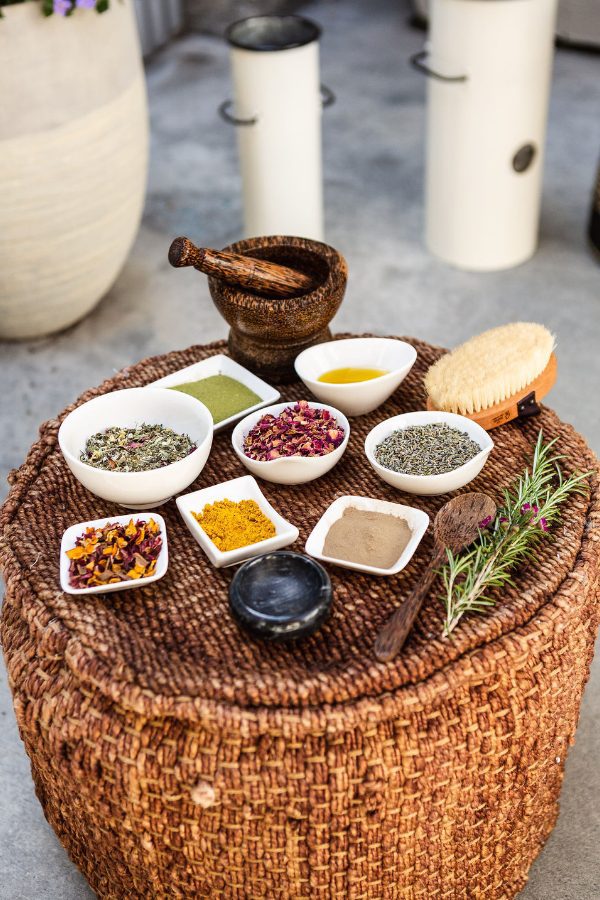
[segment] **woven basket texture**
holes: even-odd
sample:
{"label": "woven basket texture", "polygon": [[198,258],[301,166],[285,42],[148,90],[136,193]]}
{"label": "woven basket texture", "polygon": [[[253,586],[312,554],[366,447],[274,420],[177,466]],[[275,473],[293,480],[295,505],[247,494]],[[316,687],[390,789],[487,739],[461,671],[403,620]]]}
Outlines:
{"label": "woven basket texture", "polygon": [[[529,868],[555,823],[566,752],[573,740],[599,619],[600,500],[595,456],[572,428],[546,408],[538,418],[494,431],[495,451],[472,487],[498,494],[528,462],[540,425],[548,439],[556,436],[566,471],[594,470],[589,496],[569,499],[556,532],[487,614],[463,619],[452,640],[442,640],[442,605],[433,591],[402,654],[391,665],[376,662],[371,648],[377,631],[418,579],[432,546],[429,533],[408,568],[397,577],[381,579],[331,567],[335,608],[319,633],[294,645],[266,645],[242,636],[228,615],[227,593],[232,571],[214,569],[188,534],[172,502],[163,507],[170,541],[170,567],[165,579],[137,591],[77,598],[59,591],[58,556],[62,531],[72,523],[123,512],[86,492],[70,475],[56,443],[60,418],[45,423],[23,466],[11,474],[12,489],[1,514],[0,562],[8,584],[2,619],[2,639],[19,727],[45,814],[71,856],[101,898],[253,898],[367,900],[513,897],[525,884]],[[299,487],[260,485],[278,510],[301,528],[298,550],[325,508],[340,494],[355,493],[413,503],[433,515],[448,497],[409,498],[381,483],[362,453],[365,433],[385,417],[424,406],[423,374],[442,351],[414,340],[420,357],[407,380],[382,408],[353,421],[349,450],[325,479]],[[109,390],[142,385],[224,349],[222,342],[144,360],[82,396],[78,403]],[[245,474],[224,432],[216,436],[211,456],[195,488]],[[282,388],[285,399],[308,397],[301,384]]]}

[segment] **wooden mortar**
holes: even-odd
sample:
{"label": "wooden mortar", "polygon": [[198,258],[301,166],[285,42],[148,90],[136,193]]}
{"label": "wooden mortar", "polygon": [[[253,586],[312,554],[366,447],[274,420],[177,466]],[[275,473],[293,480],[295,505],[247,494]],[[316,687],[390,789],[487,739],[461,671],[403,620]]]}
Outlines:
{"label": "wooden mortar", "polygon": [[257,294],[228,284],[209,275],[208,282],[213,301],[230,326],[229,351],[233,358],[259,375],[275,381],[288,381],[296,378],[293,366],[296,356],[307,347],[332,339],[329,324],[342,302],[347,282],[347,267],[344,257],[329,245],[305,238],[284,236],[266,236],[246,239],[224,248],[225,251],[247,255],[289,266],[307,274],[315,281],[317,287],[309,292],[285,298]]}

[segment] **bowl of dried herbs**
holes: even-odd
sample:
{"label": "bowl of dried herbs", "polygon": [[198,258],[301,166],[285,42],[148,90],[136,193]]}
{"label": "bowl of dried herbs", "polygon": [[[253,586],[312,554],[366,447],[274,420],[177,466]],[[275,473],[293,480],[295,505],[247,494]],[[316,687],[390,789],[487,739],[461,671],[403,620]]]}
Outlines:
{"label": "bowl of dried herbs", "polygon": [[79,406],[66,417],[59,430],[58,441],[65,460],[73,475],[91,492],[105,499],[135,509],[159,505],[186,488],[196,479],[204,467],[212,446],[213,430],[212,416],[204,404],[184,393],[149,387],[119,390],[96,397]]}
{"label": "bowl of dried herbs", "polygon": [[494,445],[489,433],[472,420],[457,414],[434,411],[418,411],[399,415],[388,419],[373,428],[365,439],[365,452],[370,464],[383,481],[407,493],[426,495],[444,494],[463,487],[477,476],[483,467]]}

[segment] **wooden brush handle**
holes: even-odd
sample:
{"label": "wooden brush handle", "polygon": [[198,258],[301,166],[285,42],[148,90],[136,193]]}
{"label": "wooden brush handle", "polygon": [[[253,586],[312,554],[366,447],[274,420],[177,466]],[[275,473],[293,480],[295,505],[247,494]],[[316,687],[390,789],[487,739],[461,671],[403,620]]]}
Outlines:
{"label": "wooden brush handle", "polygon": [[169,250],[169,261],[173,267],[192,266],[206,274],[231,284],[260,293],[265,293],[282,297],[288,297],[308,292],[315,287],[312,279],[303,273],[279,264],[239,254],[219,251],[208,248],[198,248],[186,237],[178,237],[173,241]]}
{"label": "wooden brush handle", "polygon": [[386,662],[393,660],[402,648],[434,580],[438,568],[445,554],[445,549],[437,546],[421,579],[412,592],[392,615],[381,629],[376,639],[374,647],[376,657],[381,661]]}

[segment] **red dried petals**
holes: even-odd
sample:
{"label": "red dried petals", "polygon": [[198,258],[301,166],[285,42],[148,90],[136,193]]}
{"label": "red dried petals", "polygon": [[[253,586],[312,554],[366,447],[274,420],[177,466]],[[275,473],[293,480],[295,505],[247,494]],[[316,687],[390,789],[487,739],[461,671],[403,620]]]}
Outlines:
{"label": "red dried petals", "polygon": [[83,534],[76,539],[75,546],[66,553],[70,560],[69,573],[69,585],[77,589],[87,588],[148,577],[155,574],[157,560],[162,547],[162,539],[159,525],[151,518],[146,521],[139,519],[135,523],[132,518],[126,526],[119,523],[108,523],[100,528],[88,527]]}
{"label": "red dried petals", "polygon": [[277,417],[269,414],[262,417],[247,435],[244,441],[244,452],[249,458],[259,461],[268,461],[290,456],[312,457],[326,455],[340,446],[344,439],[344,430],[338,423],[328,410],[311,407],[307,401],[301,400],[293,406],[286,407]]}

